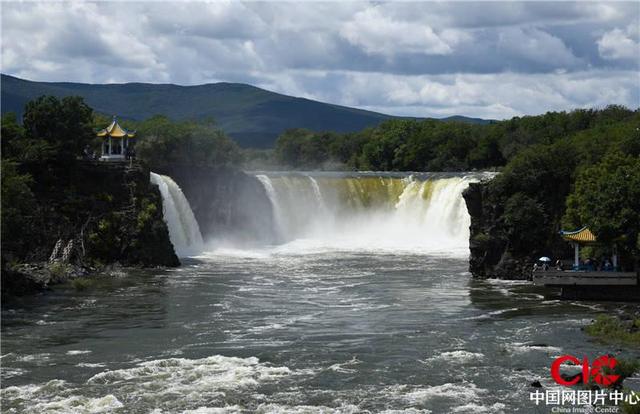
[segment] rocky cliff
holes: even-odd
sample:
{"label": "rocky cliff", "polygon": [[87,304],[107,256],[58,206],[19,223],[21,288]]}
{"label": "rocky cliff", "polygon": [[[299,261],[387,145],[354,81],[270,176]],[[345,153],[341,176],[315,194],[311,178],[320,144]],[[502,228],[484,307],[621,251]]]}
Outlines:
{"label": "rocky cliff", "polygon": [[518,279],[530,279],[532,272],[532,267],[535,259],[542,256],[557,257],[572,257],[568,244],[563,242],[557,233],[560,227],[561,209],[551,214],[540,214],[539,218],[535,214],[519,211],[515,212],[522,215],[514,217],[513,211],[509,211],[509,201],[514,195],[505,192],[500,185],[495,185],[489,182],[472,183],[463,194],[471,220],[469,245],[470,249],[470,271],[474,277],[481,278]]}
{"label": "rocky cliff", "polygon": [[488,202],[486,185],[482,183],[472,183],[463,195],[471,218],[469,248],[470,246],[470,271],[474,277],[483,278],[526,279],[530,276],[530,270],[526,260],[514,258],[508,248],[508,244],[501,235],[496,220],[501,212],[501,206]]}
{"label": "rocky cliff", "polygon": [[60,265],[67,265],[76,269],[96,269],[116,263],[126,266],[178,266],[179,261],[170,242],[167,228],[162,216],[162,201],[158,189],[149,183],[149,170],[138,163],[104,163],[89,161],[79,161],[72,163],[48,162],[22,163],[18,167],[21,174],[29,174],[31,178],[30,188],[35,200],[33,211],[22,212],[28,224],[5,236],[2,245],[2,286],[3,296],[29,291],[34,287],[45,285],[55,279],[57,272],[36,271]]}

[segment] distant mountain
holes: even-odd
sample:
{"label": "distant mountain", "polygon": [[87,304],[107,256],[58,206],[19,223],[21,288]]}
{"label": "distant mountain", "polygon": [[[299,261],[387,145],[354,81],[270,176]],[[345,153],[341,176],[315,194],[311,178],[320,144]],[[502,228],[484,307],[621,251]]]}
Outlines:
{"label": "distant mountain", "polygon": [[495,120],[478,118],[466,117],[467,116],[453,115],[455,116],[451,116],[444,118],[440,118],[439,120],[447,122],[448,121],[462,122],[466,123],[475,124],[489,124],[494,122],[498,122]]}
{"label": "distant mountain", "polygon": [[[85,101],[98,112],[108,115],[116,114],[124,118],[141,120],[161,113],[173,119],[200,119],[213,118],[224,131],[241,145],[246,147],[267,148],[272,146],[280,133],[289,128],[305,128],[318,131],[350,132],[377,125],[383,121],[394,117],[389,115],[283,95],[258,88],[250,85],[233,83],[221,83],[187,86],[168,84],[129,83],[123,84],[89,84],[62,82],[38,82],[25,80],[7,75],[1,75],[1,112],[15,112],[21,116],[25,103],[41,95],[67,96],[76,95],[84,97]],[[451,117],[448,119],[476,123],[490,122],[473,118]]]}

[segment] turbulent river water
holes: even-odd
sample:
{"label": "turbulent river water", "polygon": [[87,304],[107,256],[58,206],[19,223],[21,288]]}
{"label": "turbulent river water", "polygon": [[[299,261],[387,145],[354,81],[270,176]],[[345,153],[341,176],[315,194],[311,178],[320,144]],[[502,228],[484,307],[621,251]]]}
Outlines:
{"label": "turbulent river water", "polygon": [[[580,330],[592,317],[619,306],[559,301],[524,282],[476,281],[468,275],[468,221],[460,194],[466,185],[481,176],[377,177],[351,178],[351,184],[333,176],[301,176],[257,174],[272,202],[274,226],[280,241],[276,245],[236,245],[223,238],[204,241],[201,251],[183,260],[184,266],[171,270],[126,271],[81,292],[64,285],[41,297],[27,298],[2,311],[2,412],[230,413],[314,413],[337,412],[477,413],[546,412],[529,401],[530,383],[535,380],[552,387],[548,372],[553,357],[567,353],[592,356],[621,351],[589,340]],[[190,227],[189,221],[174,220],[174,225]]]}

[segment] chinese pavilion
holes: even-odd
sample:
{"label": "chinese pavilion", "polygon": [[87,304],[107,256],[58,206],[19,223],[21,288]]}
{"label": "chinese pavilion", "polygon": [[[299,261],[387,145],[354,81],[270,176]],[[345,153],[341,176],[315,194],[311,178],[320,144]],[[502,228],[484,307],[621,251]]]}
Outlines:
{"label": "chinese pavilion", "polygon": [[[563,239],[573,245],[574,249],[574,269],[580,269],[580,264],[579,259],[580,253],[579,253],[581,245],[594,245],[599,243],[595,235],[586,227],[573,231],[561,231],[560,233]],[[613,269],[617,271],[618,265],[618,258],[616,245],[613,244],[612,252],[613,250],[612,261]]]}
{"label": "chinese pavilion", "polygon": [[125,129],[118,124],[116,116],[114,116],[111,124],[105,128],[97,132],[97,136],[102,139],[102,155],[99,160],[106,161],[123,161],[131,157],[133,140],[135,137],[135,131],[129,131]]}

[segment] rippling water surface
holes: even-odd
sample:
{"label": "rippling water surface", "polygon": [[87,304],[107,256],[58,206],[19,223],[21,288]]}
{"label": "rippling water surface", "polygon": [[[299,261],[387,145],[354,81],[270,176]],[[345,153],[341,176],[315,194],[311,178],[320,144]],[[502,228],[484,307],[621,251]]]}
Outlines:
{"label": "rippling water surface", "polygon": [[467,271],[467,257],[394,252],[308,250],[303,253],[280,248],[249,251],[218,250],[194,259],[180,269],[164,271],[131,271],[80,292],[64,286],[47,295],[18,302],[2,312],[2,404],[4,412],[88,412],[151,413],[268,412],[321,413],[328,412],[489,413],[538,412],[529,400],[530,383],[537,379],[549,386],[548,368],[553,357],[566,353],[595,356],[607,352],[619,353],[618,349],[592,342],[579,329],[605,308],[591,303],[566,303],[547,298],[526,283],[472,281]]}

